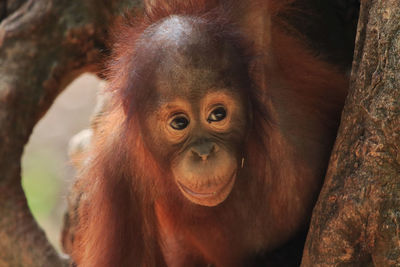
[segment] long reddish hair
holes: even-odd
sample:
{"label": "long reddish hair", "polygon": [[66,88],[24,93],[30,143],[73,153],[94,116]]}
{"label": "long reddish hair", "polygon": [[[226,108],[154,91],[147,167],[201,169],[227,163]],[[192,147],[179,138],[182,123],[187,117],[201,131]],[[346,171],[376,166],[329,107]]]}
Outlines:
{"label": "long reddish hair", "polygon": [[[237,39],[237,33],[229,22],[228,12],[216,1],[198,0],[194,1],[157,1],[156,5],[149,5],[142,18],[125,21],[114,29],[115,37],[112,56],[106,74],[113,97],[108,113],[100,117],[99,125],[87,156],[89,160],[79,176],[79,182],[85,188],[79,209],[79,224],[72,254],[73,260],[80,266],[90,267],[99,266],[138,266],[149,267],[165,265],[160,249],[158,227],[154,208],[154,201],[159,191],[164,185],[160,181],[164,175],[143,142],[139,121],[141,102],[147,98],[147,81],[151,78],[137,75],[147,73],[156,64],[135,50],[135,45],[139,42],[144,31],[152,24],[172,14],[197,16],[211,25],[216,33],[223,32],[227,38]],[[257,97],[251,93],[254,97],[254,104]]]}
{"label": "long reddish hair", "polygon": [[[257,60],[249,43],[244,41],[232,22],[232,14],[236,13],[243,1],[211,0],[195,0],[153,1],[149,0],[144,15],[137,19],[129,20],[115,28],[114,46],[107,75],[113,97],[109,112],[100,118],[99,126],[87,156],[90,160],[79,176],[79,183],[83,184],[85,193],[82,198],[82,204],[79,208],[79,224],[72,256],[73,260],[80,266],[89,267],[106,266],[131,266],[152,267],[165,265],[162,254],[154,203],[157,196],[166,190],[165,174],[146,147],[142,139],[142,132],[140,126],[140,106],[148,97],[149,91],[147,85],[151,77],[145,76],[155,64],[151,58],[146,58],[146,54],[136,49],[145,30],[154,23],[172,14],[196,16],[207,22],[221,38],[229,38],[241,49],[244,62],[249,66],[249,72],[257,72],[257,64],[252,63]],[[263,183],[268,155],[266,147],[267,132],[271,122],[263,104],[258,100],[264,98],[266,92],[259,90],[250,79],[247,93],[251,105],[252,123],[245,146],[247,160],[253,163],[250,171],[257,182]],[[321,74],[326,76],[323,70],[315,71],[314,61],[308,60],[308,56],[300,53],[295,56],[299,64],[312,73],[305,78],[301,70],[290,73],[290,69],[282,68],[284,75],[293,76],[289,82],[295,84],[297,79],[302,80],[307,85]],[[282,47],[276,47],[277,51],[282,51],[281,63],[290,60],[284,49],[291,55],[297,51],[290,52],[292,40],[281,37]],[[278,13],[286,5],[293,1],[268,1],[272,12]],[[328,82],[322,79],[321,83]]]}

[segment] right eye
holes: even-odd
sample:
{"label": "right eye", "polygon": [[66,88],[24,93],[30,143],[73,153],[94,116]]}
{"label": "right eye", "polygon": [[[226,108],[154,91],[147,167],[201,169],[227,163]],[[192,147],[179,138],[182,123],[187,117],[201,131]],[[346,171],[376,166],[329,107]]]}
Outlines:
{"label": "right eye", "polygon": [[217,122],[222,120],[225,119],[225,118],[227,114],[225,113],[227,113],[224,107],[223,106],[219,106],[212,111],[207,120],[209,123],[213,122]]}
{"label": "right eye", "polygon": [[173,129],[178,130],[182,130],[186,128],[189,124],[189,120],[184,116],[182,115],[177,115],[170,123],[170,125]]}

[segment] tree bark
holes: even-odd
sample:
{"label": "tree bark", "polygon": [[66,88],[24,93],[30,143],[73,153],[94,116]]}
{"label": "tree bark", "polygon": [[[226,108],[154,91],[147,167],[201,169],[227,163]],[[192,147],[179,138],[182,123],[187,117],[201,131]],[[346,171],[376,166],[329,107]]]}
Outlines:
{"label": "tree bark", "polygon": [[400,57],[400,2],[396,0],[379,1],[365,0],[361,2],[361,8],[353,66],[351,76],[351,87],[343,113],[340,128],[330,161],[325,183],[314,211],[303,257],[302,266],[400,266],[400,260]]}
{"label": "tree bark", "polygon": [[29,210],[21,185],[21,167],[20,162],[24,146],[27,142],[34,126],[50,107],[56,97],[70,81],[85,71],[96,71],[96,66],[100,60],[101,51],[105,48],[104,44],[109,26],[122,11],[141,7],[140,1],[76,0],[13,0],[0,2],[0,163],[0,266],[64,266],[68,263],[60,258],[48,242],[43,231],[38,227]]}

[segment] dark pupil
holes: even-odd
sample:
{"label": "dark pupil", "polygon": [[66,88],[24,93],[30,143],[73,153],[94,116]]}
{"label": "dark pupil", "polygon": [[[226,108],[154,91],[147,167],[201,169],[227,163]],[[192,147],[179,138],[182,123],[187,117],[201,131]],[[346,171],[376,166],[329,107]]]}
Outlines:
{"label": "dark pupil", "polygon": [[223,120],[226,116],[226,112],[225,108],[221,107],[217,107],[219,108],[214,109],[209,116],[208,119],[209,122],[214,122]]}
{"label": "dark pupil", "polygon": [[189,121],[184,117],[178,117],[173,120],[172,121],[170,124],[171,127],[176,130],[182,130],[186,128],[189,123]]}

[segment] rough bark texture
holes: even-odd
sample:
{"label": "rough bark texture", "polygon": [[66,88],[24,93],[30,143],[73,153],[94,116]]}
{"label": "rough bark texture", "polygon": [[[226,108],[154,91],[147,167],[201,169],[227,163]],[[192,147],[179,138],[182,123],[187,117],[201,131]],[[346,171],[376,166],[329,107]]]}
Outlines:
{"label": "rough bark texture", "polygon": [[343,114],[337,140],[331,158],[326,180],[314,211],[310,229],[304,252],[302,266],[400,266],[400,62],[400,3],[396,0],[379,1],[363,0],[361,6],[361,11],[357,34],[356,49],[351,77],[351,88]]}
{"label": "rough bark texture", "polygon": [[34,126],[51,105],[55,98],[70,81],[84,71],[95,71],[100,58],[100,51],[104,49],[104,40],[108,27],[121,11],[140,7],[140,1],[80,0],[0,0],[0,161],[0,266],[62,266],[66,264],[49,244],[43,232],[35,222],[28,208],[21,184],[20,161],[24,146],[27,142]]}

